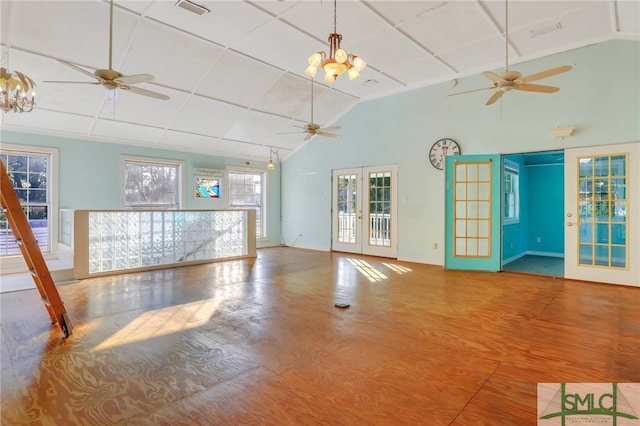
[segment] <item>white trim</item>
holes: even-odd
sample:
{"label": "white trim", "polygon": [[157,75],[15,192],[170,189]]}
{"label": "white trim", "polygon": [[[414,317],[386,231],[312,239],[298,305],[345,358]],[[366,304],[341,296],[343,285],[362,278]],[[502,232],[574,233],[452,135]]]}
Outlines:
{"label": "white trim", "polygon": [[[25,155],[33,154],[38,155],[45,155],[49,156],[50,162],[48,166],[48,172],[47,197],[50,205],[48,229],[49,252],[43,252],[43,257],[47,260],[58,259],[59,255],[58,246],[59,234],[59,210],[59,151],[57,148],[25,145],[18,145],[3,143],[0,148],[0,152],[5,153],[12,152]],[[27,271],[27,267],[21,254],[9,256],[0,256],[0,274],[23,272]]]}
{"label": "white trim", "polygon": [[[502,224],[507,225],[520,224],[520,204],[521,200],[520,181],[520,166],[518,163],[503,157],[502,177],[501,182],[502,195],[501,193],[502,200],[501,207]],[[508,201],[505,192],[505,179],[508,172],[511,176],[515,175],[517,179],[515,191],[514,210],[514,217],[505,218],[505,205]],[[513,187],[513,178],[511,184]]]}
{"label": "white trim", "polygon": [[256,241],[267,241],[269,237],[268,205],[269,203],[268,184],[269,174],[266,169],[237,166],[228,166],[225,168],[226,176],[226,195],[224,198],[226,207],[230,209],[240,208],[247,208],[242,206],[232,207],[229,202],[231,193],[230,187],[231,185],[231,178],[229,177],[229,173],[262,174],[262,190],[261,223],[262,234],[261,236],[257,235],[257,227],[256,230]]}
{"label": "white trim", "polygon": [[549,257],[553,257],[564,258],[564,253],[550,252],[529,251],[528,251],[525,252],[526,255],[532,255]]}

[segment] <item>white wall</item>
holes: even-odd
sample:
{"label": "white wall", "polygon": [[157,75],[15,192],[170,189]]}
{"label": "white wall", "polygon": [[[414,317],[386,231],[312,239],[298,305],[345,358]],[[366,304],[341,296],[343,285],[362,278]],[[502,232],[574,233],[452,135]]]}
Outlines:
{"label": "white wall", "polygon": [[[448,83],[362,103],[340,120],[342,139],[317,137],[283,163],[282,194],[283,198],[282,225],[284,242],[291,245],[298,234],[304,235],[295,242],[296,247],[329,250],[331,246],[331,170],[335,169],[386,164],[398,164],[398,259],[443,265],[444,261],[443,249],[444,231],[444,173],[430,166],[427,151],[436,140],[445,137],[457,140],[464,154],[515,153],[640,141],[640,41],[614,40],[510,67],[525,75],[561,65],[572,65],[573,70],[535,83],[560,86],[561,90],[553,95],[512,91],[491,107],[483,105],[493,92],[485,91],[447,98],[450,93],[490,86],[490,82],[480,75],[462,79],[454,89]],[[565,139],[554,139],[550,133],[551,128],[576,125],[575,135]],[[431,249],[433,241],[438,243],[438,249]]]}

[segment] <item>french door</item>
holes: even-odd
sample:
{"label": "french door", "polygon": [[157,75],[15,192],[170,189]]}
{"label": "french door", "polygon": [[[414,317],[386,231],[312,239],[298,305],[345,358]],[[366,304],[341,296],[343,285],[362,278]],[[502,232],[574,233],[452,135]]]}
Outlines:
{"label": "french door", "polygon": [[640,286],[640,143],[612,145],[565,150],[565,278],[602,282],[607,283]]}
{"label": "french door", "polygon": [[501,160],[499,155],[457,155],[445,157],[445,269],[453,269],[499,271],[501,266],[501,207]]}
{"label": "french door", "polygon": [[397,258],[397,228],[396,224],[397,198],[397,166],[393,165],[334,170],[332,176],[332,250],[345,252]]}

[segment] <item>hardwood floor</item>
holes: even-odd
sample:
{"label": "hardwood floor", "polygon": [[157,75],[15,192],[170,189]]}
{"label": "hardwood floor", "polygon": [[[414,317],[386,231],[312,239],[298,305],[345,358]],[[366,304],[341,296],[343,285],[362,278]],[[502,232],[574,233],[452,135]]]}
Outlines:
{"label": "hardwood floor", "polygon": [[[57,327],[53,327],[35,289],[1,294],[1,421],[3,425],[320,425],[535,425],[537,417],[536,396],[538,382],[640,382],[640,289],[507,273],[474,273],[372,257],[285,248],[259,249],[258,258],[93,279],[58,287],[74,325],[74,335],[66,341]],[[349,309],[334,307],[337,302],[350,303]]]}

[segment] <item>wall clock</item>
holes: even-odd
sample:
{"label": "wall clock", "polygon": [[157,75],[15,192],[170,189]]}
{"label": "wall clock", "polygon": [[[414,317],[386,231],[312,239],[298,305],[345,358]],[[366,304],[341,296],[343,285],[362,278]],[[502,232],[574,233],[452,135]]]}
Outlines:
{"label": "wall clock", "polygon": [[429,152],[429,159],[432,165],[436,168],[440,170],[444,170],[445,155],[457,155],[461,154],[461,149],[457,142],[451,139],[447,138],[443,138],[435,142],[432,146]]}

